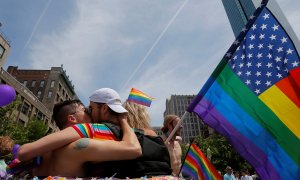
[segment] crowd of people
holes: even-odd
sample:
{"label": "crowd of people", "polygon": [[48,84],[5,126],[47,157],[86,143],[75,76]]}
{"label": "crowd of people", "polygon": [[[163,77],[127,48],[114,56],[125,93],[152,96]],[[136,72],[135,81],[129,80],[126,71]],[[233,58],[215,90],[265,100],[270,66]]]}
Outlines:
{"label": "crowd of people", "polygon": [[260,180],[259,176],[258,176],[255,171],[254,174],[251,175],[247,169],[246,169],[239,171],[233,171],[233,169],[229,166],[227,166],[225,170],[226,172],[223,177],[224,180]]}
{"label": "crowd of people", "polygon": [[[90,103],[87,108],[78,100],[70,100],[59,103],[54,106],[53,113],[53,118],[60,131],[48,135],[34,142],[22,145],[18,150],[15,159],[11,168],[20,166],[36,157],[40,157],[41,161],[30,172],[32,176],[45,177],[50,176],[79,177],[100,177],[133,178],[145,176],[168,176],[179,177],[181,164],[181,148],[180,127],[169,141],[165,141],[180,120],[179,116],[169,115],[164,118],[162,131],[164,136],[158,136],[150,126],[150,119],[146,107],[140,104],[134,102],[126,101],[122,104],[119,94],[115,90],[108,88],[102,88],[93,92],[89,97]],[[6,143],[7,153],[13,148],[13,143]],[[1,156],[6,153],[1,152]]]}

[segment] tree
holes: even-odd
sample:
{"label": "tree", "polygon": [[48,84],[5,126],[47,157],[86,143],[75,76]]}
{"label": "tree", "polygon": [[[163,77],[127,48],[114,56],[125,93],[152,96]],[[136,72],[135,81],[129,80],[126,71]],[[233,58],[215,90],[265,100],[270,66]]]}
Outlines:
{"label": "tree", "polygon": [[236,152],[228,142],[226,138],[215,132],[215,133],[208,137],[208,138],[204,139],[200,137],[197,138],[196,141],[199,146],[206,150],[209,147],[211,151],[212,157],[211,161],[215,166],[218,169],[222,171],[229,165],[234,169],[237,170],[248,169],[252,169],[252,167]]}
{"label": "tree", "polygon": [[4,107],[0,107],[0,135],[5,136],[10,136],[13,140],[14,138],[15,143],[22,144],[27,142],[27,131],[22,125],[17,123],[17,122],[12,120],[13,118],[13,112],[21,103],[19,102],[21,102],[19,97],[17,97],[17,99],[10,104]]}
{"label": "tree", "polygon": [[183,163],[187,152],[189,148],[189,144],[181,144],[182,154],[182,159],[181,157],[182,161]]}
{"label": "tree", "polygon": [[[228,142],[225,137],[224,137],[217,133],[213,133],[212,135],[207,138],[203,138],[199,135],[195,140],[195,141],[198,146],[207,157],[207,150],[209,147],[211,154],[211,161],[217,170],[224,171],[225,167],[229,165],[235,170],[240,170],[245,169],[252,170],[253,168],[236,152],[234,150],[230,144]],[[184,159],[186,152],[188,147],[186,145],[182,145],[183,159]]]}
{"label": "tree", "polygon": [[0,135],[3,136],[9,136],[18,144],[22,144],[34,141],[44,136],[45,135],[48,128],[43,122],[34,118],[29,121],[26,127],[25,127],[12,119],[14,119],[12,111],[13,112],[21,103],[19,96],[16,100],[9,105],[4,107],[0,107]]}
{"label": "tree", "polygon": [[27,137],[29,142],[32,142],[39,139],[44,136],[45,136],[46,132],[47,132],[48,128],[44,123],[43,121],[35,119],[34,117],[33,119],[31,119],[27,125]]}

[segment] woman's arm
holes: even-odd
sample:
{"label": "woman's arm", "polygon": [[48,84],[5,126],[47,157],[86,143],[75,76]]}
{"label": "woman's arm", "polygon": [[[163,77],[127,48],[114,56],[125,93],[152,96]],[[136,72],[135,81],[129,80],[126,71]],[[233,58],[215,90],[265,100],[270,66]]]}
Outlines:
{"label": "woman's arm", "polygon": [[[120,125],[123,131],[123,136],[122,141],[112,141],[108,140],[106,141],[102,141],[85,138],[80,139],[73,143],[69,147],[74,150],[70,152],[67,154],[75,157],[81,157],[83,162],[89,161],[100,162],[104,161],[123,160],[127,160],[136,158],[142,155],[142,152],[140,144],[133,130],[128,124],[126,119],[122,119],[120,122]],[[75,154],[71,155],[71,152]]]}
{"label": "woman's arm", "polygon": [[79,139],[80,137],[78,133],[76,132],[74,128],[70,127],[65,129],[46,136],[34,142],[25,144],[21,146],[17,154],[17,158],[21,161],[26,161],[31,159],[37,156],[40,156],[47,152],[57,149]]}

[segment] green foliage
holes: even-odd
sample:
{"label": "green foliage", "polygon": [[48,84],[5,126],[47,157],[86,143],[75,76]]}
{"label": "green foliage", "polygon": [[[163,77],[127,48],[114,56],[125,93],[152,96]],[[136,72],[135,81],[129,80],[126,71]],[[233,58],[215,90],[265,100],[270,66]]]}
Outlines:
{"label": "green foliage", "polygon": [[47,125],[44,124],[43,121],[32,119],[28,122],[27,126],[25,127],[21,124],[20,124],[13,120],[13,113],[12,115],[13,110],[17,108],[20,104],[20,100],[19,98],[9,105],[4,107],[0,107],[0,136],[9,136],[18,144],[22,144],[34,141],[42,137],[46,134],[47,129]]}
{"label": "green foliage", "polygon": [[189,146],[189,144],[181,144],[182,154],[182,159],[181,157],[182,162],[184,162],[185,156],[188,150]]}
{"label": "green foliage", "polygon": [[45,122],[35,119],[31,119],[31,120],[27,125],[27,132],[28,130],[27,135],[28,141],[32,142],[38,139],[39,139],[45,135],[48,129],[48,127],[43,123]]}
{"label": "green foliage", "polygon": [[21,144],[26,142],[26,136],[27,136],[26,132],[23,127],[12,120],[12,114],[13,110],[17,108],[20,104],[20,100],[18,97],[17,100],[16,100],[7,106],[3,107],[0,108],[0,135],[4,135],[9,136],[13,139],[14,139],[16,143],[20,143]]}
{"label": "green foliage", "polygon": [[[215,168],[220,171],[224,173],[224,169],[229,165],[235,170],[240,170],[245,169],[252,170],[252,167],[236,152],[224,137],[216,133],[213,134],[207,138],[203,138],[199,136],[195,139],[195,141],[198,146],[206,156],[208,147],[211,151],[211,161]],[[184,149],[183,150],[183,156],[185,156]]]}
{"label": "green foliage", "polygon": [[10,137],[14,140],[16,144],[23,144],[28,142],[27,134],[28,130],[21,125],[16,123],[17,122],[9,122],[6,128],[6,133],[2,135],[5,135]]}

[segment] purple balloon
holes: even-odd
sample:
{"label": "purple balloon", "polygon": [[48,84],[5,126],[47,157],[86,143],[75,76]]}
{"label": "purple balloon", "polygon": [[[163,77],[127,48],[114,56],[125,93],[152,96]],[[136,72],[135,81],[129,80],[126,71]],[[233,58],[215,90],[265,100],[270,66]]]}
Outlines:
{"label": "purple balloon", "polygon": [[0,107],[10,104],[11,102],[15,100],[16,96],[16,92],[14,88],[8,85],[4,84],[0,84]]}
{"label": "purple balloon", "polygon": [[15,144],[13,147],[12,152],[11,153],[13,154],[13,158],[14,160],[17,156],[18,151],[20,147],[20,145],[19,144]]}

